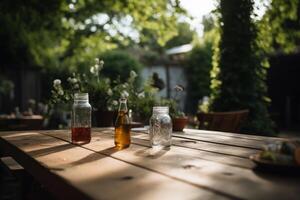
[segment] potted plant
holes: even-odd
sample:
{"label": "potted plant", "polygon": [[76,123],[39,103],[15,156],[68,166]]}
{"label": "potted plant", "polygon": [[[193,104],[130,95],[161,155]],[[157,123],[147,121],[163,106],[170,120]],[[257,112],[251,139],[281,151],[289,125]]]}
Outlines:
{"label": "potted plant", "polygon": [[169,110],[171,118],[172,118],[173,130],[174,131],[183,131],[188,121],[188,119],[183,111],[182,112],[179,106],[179,98],[178,98],[180,94],[184,89],[183,86],[177,85],[174,88],[175,92],[175,96],[171,99],[167,100],[163,100],[162,105],[166,105],[169,106]]}
{"label": "potted plant", "polygon": [[90,99],[93,109],[93,124],[98,127],[113,126],[113,117],[116,110],[117,111],[119,94],[114,94],[111,84],[111,80],[101,75],[101,71],[105,62],[101,61],[97,57],[95,60],[95,65],[90,67],[90,72],[87,74],[84,73],[80,74],[73,73],[64,83],[59,79],[54,80],[52,93],[51,104],[70,104],[73,99],[73,94],[79,92],[85,92],[89,93]]}

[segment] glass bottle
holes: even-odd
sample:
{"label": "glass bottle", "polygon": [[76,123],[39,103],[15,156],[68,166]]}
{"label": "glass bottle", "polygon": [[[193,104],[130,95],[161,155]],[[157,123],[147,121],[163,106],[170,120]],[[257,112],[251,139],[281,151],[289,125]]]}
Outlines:
{"label": "glass bottle", "polygon": [[153,113],[151,118],[150,119],[150,124],[149,133],[151,146],[154,148],[158,147],[161,148],[167,148],[171,146],[172,122],[171,118],[169,115],[169,108],[167,107],[153,107]]}
{"label": "glass bottle", "polygon": [[117,118],[115,124],[115,137],[114,135],[115,146],[119,149],[123,149],[129,147],[131,142],[130,135],[130,124],[128,115],[127,104],[127,99],[123,98],[122,97],[119,101],[119,108]]}
{"label": "glass bottle", "polygon": [[74,96],[74,101],[72,109],[72,113],[71,128],[72,143],[77,144],[85,144],[90,142],[91,138],[91,105],[89,104],[88,93],[75,93]]}

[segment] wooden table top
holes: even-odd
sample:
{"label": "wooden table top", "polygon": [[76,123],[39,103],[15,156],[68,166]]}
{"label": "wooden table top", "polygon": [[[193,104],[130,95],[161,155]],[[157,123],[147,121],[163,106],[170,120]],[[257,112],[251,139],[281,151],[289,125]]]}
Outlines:
{"label": "wooden table top", "polygon": [[93,129],[91,143],[81,146],[75,145],[70,142],[70,130],[42,131],[0,132],[0,150],[7,152],[52,193],[59,199],[148,199],[152,200],[159,199],[285,199],[300,199],[300,177],[262,172],[254,170],[255,164],[249,159],[250,155],[260,152],[264,144],[278,139],[274,138],[219,132],[185,129],[183,133],[173,133],[173,144],[170,150],[155,151],[149,147],[148,135],[142,130],[132,132],[132,143],[129,148],[122,150],[114,149],[113,128],[105,128],[101,129]]}

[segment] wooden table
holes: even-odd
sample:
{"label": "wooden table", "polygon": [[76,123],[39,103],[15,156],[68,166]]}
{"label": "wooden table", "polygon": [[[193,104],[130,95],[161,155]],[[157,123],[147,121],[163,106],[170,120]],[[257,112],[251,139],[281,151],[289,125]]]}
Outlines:
{"label": "wooden table", "polygon": [[266,142],[277,140],[273,138],[219,132],[185,129],[184,133],[173,133],[173,145],[170,150],[155,151],[149,148],[148,135],[141,131],[132,131],[132,143],[130,147],[119,151],[114,149],[113,134],[113,128],[93,129],[91,143],[81,146],[70,144],[70,130],[44,131],[8,132],[1,132],[0,145],[1,150],[7,152],[52,193],[59,199],[148,199],[152,200],[159,199],[287,199],[300,199],[300,178],[296,176],[291,176],[261,172],[253,170],[255,164],[247,158],[252,154],[258,153]]}

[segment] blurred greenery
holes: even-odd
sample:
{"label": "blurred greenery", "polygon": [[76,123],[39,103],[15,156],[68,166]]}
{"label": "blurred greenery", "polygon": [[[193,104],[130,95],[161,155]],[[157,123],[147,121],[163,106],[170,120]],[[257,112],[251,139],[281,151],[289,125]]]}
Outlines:
{"label": "blurred greenery", "polygon": [[276,51],[281,51],[285,53],[291,53],[295,51],[300,42],[300,4],[299,0],[291,0],[287,1],[283,0],[272,0],[268,6],[266,12],[261,20],[258,24],[259,32],[258,38],[260,47],[268,53],[273,53]]}
{"label": "blurred greenery", "polygon": [[49,68],[66,68],[72,71],[77,67],[81,68],[85,66],[87,61],[91,60],[101,53],[114,48],[129,46],[150,39],[145,35],[139,34],[145,31],[150,32],[155,38],[159,45],[164,45],[170,38],[176,34],[176,22],[179,16],[185,13],[177,0],[150,0],[146,1],[134,0],[127,1],[93,0],[70,0],[66,1],[60,0],[45,0],[42,2],[34,0],[4,0],[0,2],[0,22],[1,54],[4,59],[1,59],[0,64],[9,65],[39,66]]}
{"label": "blurred greenery", "polygon": [[13,90],[14,86],[13,82],[4,77],[0,75],[0,95],[7,95]]}
{"label": "blurred greenery", "polygon": [[182,45],[191,43],[196,35],[196,32],[191,28],[190,24],[189,24],[185,22],[182,22],[177,24],[177,30],[178,30],[176,35],[166,42],[165,47],[166,48],[170,48]]}
{"label": "blurred greenery", "polygon": [[212,54],[213,56],[212,47],[213,45],[218,33],[216,28],[213,24],[215,23],[212,18],[208,16],[205,16],[206,21],[207,22],[203,24],[205,32],[203,37],[196,41],[194,41],[194,46],[191,52],[187,56],[185,63],[185,68],[187,79],[188,84],[187,85],[187,97],[189,104],[187,105],[187,109],[188,113],[196,114],[197,113],[199,100],[200,100],[205,96],[210,96],[210,72],[212,68]]}
{"label": "blurred greenery", "polygon": [[[101,73],[120,83],[128,81],[130,70],[140,72],[143,66],[140,61],[150,63],[162,58],[166,49],[193,42],[194,48],[187,56],[187,60],[185,64],[188,83],[187,91],[190,104],[189,112],[196,113],[198,100],[205,96],[212,96],[211,111],[224,111],[248,108],[250,112],[248,124],[244,128],[245,132],[268,134],[272,134],[273,127],[268,115],[267,107],[270,102],[265,81],[269,66],[268,55],[279,52],[290,53],[296,50],[300,41],[300,5],[299,0],[271,0],[262,19],[258,19],[253,12],[254,0],[227,1],[223,0],[218,0],[219,6],[214,15],[208,15],[203,18],[204,36],[199,38],[189,24],[178,20],[187,13],[180,5],[180,0],[125,0],[119,1],[103,0],[99,1],[95,0],[1,0],[0,5],[0,67],[0,73],[4,67],[34,67],[40,69],[43,84],[42,95],[44,99],[49,99],[53,80],[57,78],[64,80],[76,73],[83,74],[88,74],[96,56],[104,60],[106,66]],[[136,80],[131,101],[135,110],[143,111],[141,115],[148,116],[151,111],[151,107],[157,103],[149,83],[141,86]],[[0,93],[7,93],[12,86],[10,82],[0,77]],[[149,97],[144,100],[141,96]],[[107,92],[108,87],[102,90]],[[218,22],[216,27],[215,18]]]}
{"label": "blurred greenery", "polygon": [[140,62],[125,51],[115,50],[111,51],[109,51],[100,56],[105,62],[105,67],[103,70],[103,74],[108,77],[112,79],[120,78],[121,82],[122,82],[126,81],[130,74],[130,71],[134,71],[138,74],[140,73],[142,66]]}

